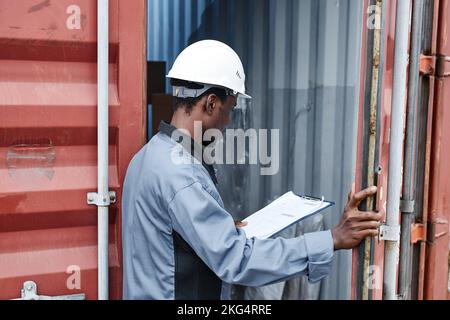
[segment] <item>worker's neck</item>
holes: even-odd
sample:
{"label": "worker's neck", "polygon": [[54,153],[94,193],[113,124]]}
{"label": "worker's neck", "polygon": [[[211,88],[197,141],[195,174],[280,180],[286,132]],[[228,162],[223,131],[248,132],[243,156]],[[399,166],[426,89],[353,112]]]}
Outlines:
{"label": "worker's neck", "polygon": [[195,122],[201,121],[201,117],[197,115],[193,112],[189,113],[185,112],[185,110],[179,109],[174,114],[171,121],[171,125],[180,130],[182,130],[189,134],[191,138],[193,138],[197,143],[202,144],[202,140],[203,132],[195,132]]}

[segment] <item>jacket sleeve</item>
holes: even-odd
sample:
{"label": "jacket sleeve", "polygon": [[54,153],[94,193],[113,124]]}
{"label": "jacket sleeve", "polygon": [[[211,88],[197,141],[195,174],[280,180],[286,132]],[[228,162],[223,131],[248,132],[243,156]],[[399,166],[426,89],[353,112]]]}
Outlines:
{"label": "jacket sleeve", "polygon": [[317,282],[330,273],[334,251],[333,240],[330,231],[312,233],[291,239],[247,239],[244,231],[235,227],[233,218],[211,195],[199,182],[195,182],[176,193],[168,207],[174,230],[178,232],[204,262],[220,279],[226,283],[257,287],[286,280],[297,275],[307,274],[310,282]]}

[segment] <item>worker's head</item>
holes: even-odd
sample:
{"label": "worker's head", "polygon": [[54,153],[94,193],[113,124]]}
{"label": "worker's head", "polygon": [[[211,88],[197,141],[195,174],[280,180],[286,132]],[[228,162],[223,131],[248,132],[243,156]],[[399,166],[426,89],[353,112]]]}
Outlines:
{"label": "worker's head", "polygon": [[204,129],[218,129],[222,131],[226,128],[229,123],[231,113],[236,106],[237,102],[237,97],[228,90],[218,87],[206,88],[202,85],[174,79],[170,80],[174,87],[181,91],[192,90],[207,90],[196,97],[184,97],[174,96],[173,104],[174,112],[177,113],[184,113],[194,121],[201,121]]}
{"label": "worker's head", "polygon": [[177,58],[167,77],[171,79],[171,83],[173,87],[174,103],[175,112],[187,114],[194,121],[201,121],[205,130],[215,128],[223,131],[230,121],[230,114],[236,105],[238,97],[252,98],[245,93],[245,75],[242,63],[235,51],[228,46],[220,42],[211,40],[206,40],[195,43],[184,50]]}

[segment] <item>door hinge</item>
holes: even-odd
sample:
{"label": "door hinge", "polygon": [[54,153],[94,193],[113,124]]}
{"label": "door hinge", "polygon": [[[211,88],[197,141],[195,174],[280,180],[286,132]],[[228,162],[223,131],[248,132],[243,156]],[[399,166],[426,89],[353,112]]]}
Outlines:
{"label": "door hinge", "polygon": [[436,76],[439,78],[443,78],[450,77],[450,56],[437,56],[436,65]]}
{"label": "door hinge", "polygon": [[419,70],[422,75],[435,76],[438,78],[450,77],[450,56],[438,55],[429,56],[425,55],[421,55],[420,60],[420,65]]}
{"label": "door hinge", "polygon": [[436,64],[436,57],[434,56],[430,56],[424,55],[422,54],[420,58],[420,64],[419,71],[420,69],[420,74],[425,75],[434,76],[435,72]]}
{"label": "door hinge", "polygon": [[413,223],[411,229],[411,244],[417,244],[415,243],[426,241],[426,231],[425,224],[415,223]]}
{"label": "door hinge", "polygon": [[38,295],[37,292],[37,286],[35,282],[31,281],[28,281],[23,284],[23,289],[21,289],[21,298],[15,299],[12,300],[85,300],[85,295],[84,293],[80,294],[66,295],[58,296],[50,296]]}

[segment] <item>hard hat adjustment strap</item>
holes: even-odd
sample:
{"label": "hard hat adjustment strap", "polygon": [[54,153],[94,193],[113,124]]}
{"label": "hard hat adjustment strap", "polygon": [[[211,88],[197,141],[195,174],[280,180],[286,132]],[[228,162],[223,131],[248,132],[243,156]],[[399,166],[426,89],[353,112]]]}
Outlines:
{"label": "hard hat adjustment strap", "polygon": [[220,88],[225,90],[226,94],[227,95],[237,97],[239,93],[231,89],[226,88],[213,85],[203,84],[204,87],[200,89],[193,89],[180,86],[174,86],[173,89],[173,95],[174,97],[183,98],[195,98],[199,97],[207,91],[212,88]]}
{"label": "hard hat adjustment strap", "polygon": [[195,98],[199,97],[203,94],[210,89],[214,87],[215,86],[208,85],[204,85],[204,87],[200,89],[192,89],[184,87],[176,86],[173,87],[173,95],[174,97],[183,98]]}

